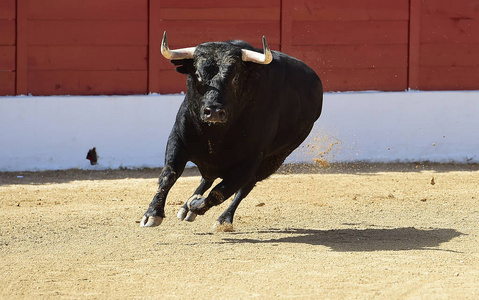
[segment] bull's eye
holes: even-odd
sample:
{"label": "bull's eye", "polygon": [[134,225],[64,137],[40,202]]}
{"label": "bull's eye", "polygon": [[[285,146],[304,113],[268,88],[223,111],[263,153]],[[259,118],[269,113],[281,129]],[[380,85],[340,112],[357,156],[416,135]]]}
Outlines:
{"label": "bull's eye", "polygon": [[231,83],[233,89],[235,93],[238,93],[239,89],[240,91],[239,80],[239,76],[237,75],[235,75],[232,80]]}
{"label": "bull's eye", "polygon": [[232,81],[232,84],[235,86],[239,85],[238,84],[239,75],[238,77],[237,75],[235,76],[234,77]]}

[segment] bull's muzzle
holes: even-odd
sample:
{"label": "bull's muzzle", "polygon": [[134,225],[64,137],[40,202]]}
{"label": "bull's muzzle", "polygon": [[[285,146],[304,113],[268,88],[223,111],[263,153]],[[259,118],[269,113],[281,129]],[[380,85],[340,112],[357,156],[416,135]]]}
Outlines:
{"label": "bull's muzzle", "polygon": [[204,107],[202,115],[202,120],[206,122],[213,123],[225,123],[227,120],[227,114],[225,109],[214,107]]}

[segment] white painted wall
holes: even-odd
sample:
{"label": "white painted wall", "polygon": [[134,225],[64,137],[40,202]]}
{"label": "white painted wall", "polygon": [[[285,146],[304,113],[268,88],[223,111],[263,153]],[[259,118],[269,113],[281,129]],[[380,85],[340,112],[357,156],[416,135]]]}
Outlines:
{"label": "white painted wall", "polygon": [[[157,167],[163,164],[166,141],[181,101],[182,96],[143,96],[81,97],[0,97],[0,171],[39,170],[50,170],[76,168],[89,169],[97,169],[127,167]],[[96,146],[100,164],[92,167],[86,157],[88,149]]]}
{"label": "white painted wall", "polygon": [[[88,169],[155,167],[163,165],[166,142],[183,95],[148,96],[58,97],[0,97],[0,171],[51,170],[75,168]],[[366,161],[371,162],[400,162],[423,161],[467,163],[479,161],[479,91],[460,91],[456,92],[402,92],[392,93],[372,92],[350,93],[329,93],[324,96],[323,113],[307,141],[288,158],[286,162],[313,162],[313,158],[323,158],[330,162]],[[91,166],[86,158],[87,150],[95,146],[100,157],[98,166]],[[332,144],[333,148],[324,155],[318,155]]]}
{"label": "white painted wall", "polygon": [[326,149],[334,142],[338,142],[324,157],[329,162],[346,162],[355,161],[378,162],[411,162],[422,161],[468,163],[479,162],[479,91],[455,91],[453,92],[401,92],[389,93],[373,92],[326,94],[324,98],[323,113],[305,144],[291,156],[289,161],[297,161],[304,157],[309,160],[321,151],[312,151],[304,146],[318,144],[313,138],[318,137],[327,142],[320,144],[320,149]]}

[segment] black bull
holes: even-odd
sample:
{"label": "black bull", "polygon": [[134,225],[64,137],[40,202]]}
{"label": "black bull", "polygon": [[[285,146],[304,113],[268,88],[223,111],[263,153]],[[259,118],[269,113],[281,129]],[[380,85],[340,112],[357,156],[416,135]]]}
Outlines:
{"label": "black bull", "polygon": [[[168,192],[182,173],[188,160],[196,164],[202,176],[200,185],[179,211],[177,216],[182,220],[193,221],[197,215],[202,215],[212,207],[220,204],[235,194],[232,203],[217,220],[217,224],[232,224],[235,211],[242,199],[246,197],[257,182],[267,178],[279,168],[287,156],[305,140],[321,113],[323,91],[321,82],[316,73],[303,62],[280,52],[270,51],[263,37],[264,53],[243,41],[205,43],[193,48],[169,50],[165,33],[161,52],[177,66],[176,71],[187,75],[187,94],[177,114],[175,123],[168,139],[164,167],[159,178],[159,188],[143,218],[140,225],[146,227],[158,226],[165,216],[164,208]],[[202,197],[217,178],[223,179],[206,196]]]}

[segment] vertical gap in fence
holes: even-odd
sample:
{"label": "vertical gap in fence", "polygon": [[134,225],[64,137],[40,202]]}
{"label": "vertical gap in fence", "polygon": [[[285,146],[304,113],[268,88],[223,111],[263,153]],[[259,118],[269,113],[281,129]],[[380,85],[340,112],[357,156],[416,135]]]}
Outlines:
{"label": "vertical gap in fence", "polygon": [[419,90],[419,68],[420,46],[420,25],[421,5],[420,0],[410,0],[409,9],[409,30],[408,53],[408,85],[409,89],[415,90]]}
{"label": "vertical gap in fence", "polygon": [[16,76],[15,80],[16,84],[16,95],[24,95],[28,94],[28,26],[28,0],[17,0],[16,15]]}
{"label": "vertical gap in fence", "polygon": [[160,9],[161,9],[160,0],[149,0],[149,4],[148,23],[148,93],[159,93],[161,85],[160,78],[160,54],[161,40],[162,34],[161,30]]}

